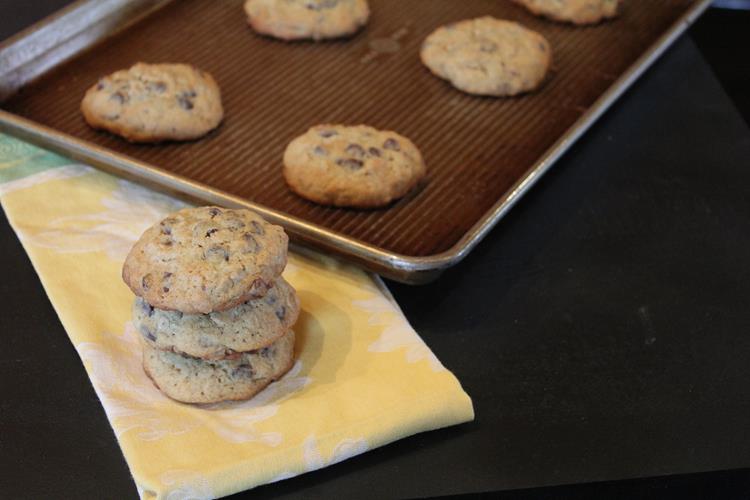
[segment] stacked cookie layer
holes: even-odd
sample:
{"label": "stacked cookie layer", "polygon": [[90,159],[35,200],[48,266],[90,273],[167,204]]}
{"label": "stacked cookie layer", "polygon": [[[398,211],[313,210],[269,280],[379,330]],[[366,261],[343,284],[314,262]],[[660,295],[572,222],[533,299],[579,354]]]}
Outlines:
{"label": "stacked cookie layer", "polygon": [[123,280],[137,296],[133,306],[133,322],[142,337],[144,369],[160,390],[173,399],[191,403],[203,403],[250,398],[286,372],[293,363],[294,333],[291,329],[299,313],[299,304],[295,290],[280,276],[286,264],[288,239],[282,228],[268,223],[252,211],[203,207],[181,210],[148,229],[135,244],[123,265]]}

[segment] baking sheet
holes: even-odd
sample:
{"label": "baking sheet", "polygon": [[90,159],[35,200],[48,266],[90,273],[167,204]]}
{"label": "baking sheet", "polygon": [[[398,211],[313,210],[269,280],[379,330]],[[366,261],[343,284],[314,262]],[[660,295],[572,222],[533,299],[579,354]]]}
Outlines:
{"label": "baking sheet", "polygon": [[[457,1],[451,0],[371,0],[372,16],[367,28],[346,41],[284,43],[254,34],[245,23],[241,0],[204,1],[184,0],[168,2],[110,2],[111,10],[88,27],[79,19],[82,31],[117,32],[85,50],[86,44],[71,52],[72,58],[45,71],[31,83],[19,82],[20,90],[4,101],[0,127],[116,172],[213,203],[251,206],[287,228],[293,238],[338,253],[393,278],[414,283],[434,276],[435,272],[459,261],[554,161],[709,2],[696,0],[627,1],[618,20],[582,29],[537,18],[511,2],[492,0]],[[281,160],[286,143],[313,124],[322,123],[362,123],[397,131],[411,138],[423,152],[429,171],[427,182],[416,192],[382,210],[357,210],[322,207],[299,198],[288,190],[281,175]],[[87,126],[77,111],[83,94],[99,77],[137,62],[188,62],[212,73],[221,86],[226,115],[223,125],[200,141],[137,146]],[[550,78],[538,92],[510,100],[467,96],[431,75],[419,62],[419,46],[426,35],[440,24],[488,14],[521,22],[551,40],[554,60]],[[79,2],[76,7],[91,13],[95,2]],[[100,19],[111,21],[105,30]]]}

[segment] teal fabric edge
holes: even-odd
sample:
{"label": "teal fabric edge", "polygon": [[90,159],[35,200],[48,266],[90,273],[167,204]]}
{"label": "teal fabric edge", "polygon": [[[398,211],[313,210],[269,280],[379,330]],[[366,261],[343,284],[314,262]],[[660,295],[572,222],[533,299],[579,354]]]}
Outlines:
{"label": "teal fabric edge", "polygon": [[43,171],[70,164],[71,160],[6,134],[0,133],[0,183],[15,181]]}

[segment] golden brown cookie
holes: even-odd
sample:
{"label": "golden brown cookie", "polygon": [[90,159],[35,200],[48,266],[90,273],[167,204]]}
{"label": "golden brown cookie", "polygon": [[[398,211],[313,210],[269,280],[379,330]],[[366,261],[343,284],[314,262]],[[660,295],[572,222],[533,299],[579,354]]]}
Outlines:
{"label": "golden brown cookie", "polygon": [[274,282],[273,287],[262,297],[248,301],[229,310],[207,314],[185,314],[175,311],[168,311],[155,308],[138,296],[133,303],[133,324],[148,344],[157,349],[171,351],[208,360],[235,358],[242,353],[263,348],[274,342],[283,335],[294,325],[299,313],[299,301],[293,287],[281,277]]}
{"label": "golden brown cookie", "polygon": [[204,360],[166,351],[156,349],[143,342],[143,366],[146,373],[163,393],[173,399],[187,403],[213,403],[228,400],[242,400],[251,398],[272,382],[285,374],[293,365],[295,334],[291,330],[270,346],[244,354],[236,359],[226,360]]}
{"label": "golden brown cookie", "polygon": [[487,16],[480,18],[461,21],[438,28],[424,40],[421,50],[421,60],[436,76],[450,81],[454,87],[471,94],[493,96],[512,96],[536,89],[544,80],[551,62],[551,51],[549,43],[543,36],[516,23]]}
{"label": "golden brown cookie", "polygon": [[249,23],[256,32],[284,40],[312,39],[317,40],[336,38],[351,35],[365,25],[369,17],[369,9],[367,0],[247,0],[244,7]]}
{"label": "golden brown cookie", "polygon": [[405,195],[425,176],[426,168],[420,152],[410,140],[392,131],[381,131],[365,125],[352,126],[338,125],[317,125],[295,139],[288,145],[284,154],[284,176],[291,189],[302,197],[321,204],[348,207],[370,208],[383,206]]}
{"label": "golden brown cookie", "polygon": [[543,16],[556,21],[572,23],[578,25],[585,25],[598,23],[603,20],[615,17],[618,12],[619,0],[512,0],[525,7],[531,12],[536,15]]}
{"label": "golden brown cookie", "polygon": [[126,70],[121,70],[104,77],[87,91],[80,106],[86,122],[94,128],[107,130],[132,142],[157,142],[165,140],[189,140],[199,138],[218,126],[224,117],[219,88],[211,75],[185,64],[149,64],[139,63]]}
{"label": "golden brown cookie", "polygon": [[288,238],[282,228],[271,224],[250,210],[213,207],[199,207],[180,210],[148,229],[134,245],[125,261],[122,273],[123,279],[135,294],[156,308],[177,311],[188,314],[205,314],[229,309],[254,298],[263,296],[273,284],[286,265]]}

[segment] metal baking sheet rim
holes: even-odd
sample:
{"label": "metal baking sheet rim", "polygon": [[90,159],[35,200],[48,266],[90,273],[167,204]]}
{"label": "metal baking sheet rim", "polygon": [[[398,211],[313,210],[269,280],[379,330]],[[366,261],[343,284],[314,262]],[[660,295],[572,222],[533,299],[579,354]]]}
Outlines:
{"label": "metal baking sheet rim", "polygon": [[[650,66],[711,4],[711,0],[702,0],[690,9],[666,32],[613,84],[506,194],[449,250],[434,255],[417,257],[384,251],[374,246],[315,225],[250,201],[190,180],[49,128],[0,109],[0,131],[23,139],[99,168],[151,186],[193,199],[231,207],[245,207],[257,211],[272,222],[284,226],[293,237],[320,249],[333,251],[367,268],[394,280],[411,284],[426,283],[438,277],[442,271],[460,262],[552,165]],[[5,49],[19,43],[59,17],[59,13],[51,16],[12,38]],[[66,10],[90,3],[85,1],[75,3]]]}

